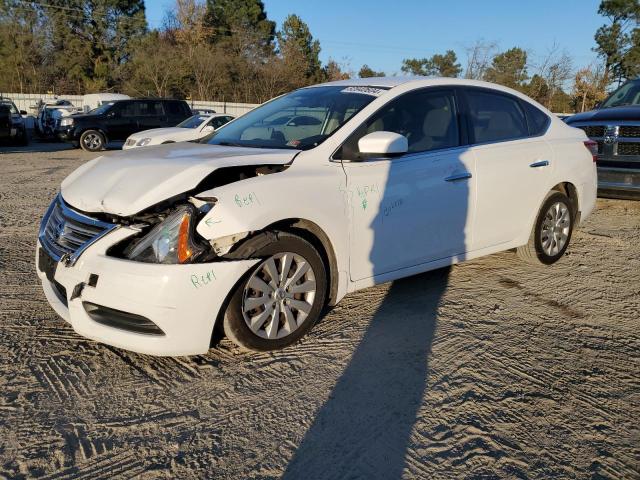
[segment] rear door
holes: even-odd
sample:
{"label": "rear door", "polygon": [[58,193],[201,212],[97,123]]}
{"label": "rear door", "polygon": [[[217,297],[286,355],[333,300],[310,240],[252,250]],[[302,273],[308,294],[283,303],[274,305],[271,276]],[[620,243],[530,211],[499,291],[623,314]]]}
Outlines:
{"label": "rear door", "polygon": [[530,227],[530,222],[537,212],[541,202],[549,188],[553,156],[552,150],[542,135],[530,135],[525,112],[525,102],[511,95],[494,90],[468,87],[464,89],[468,128],[473,146],[472,150],[476,159],[477,185],[477,202],[474,231],[473,251],[512,241]]}
{"label": "rear door", "polygon": [[159,100],[142,100],[137,102],[138,108],[138,116],[139,130],[146,130],[156,128],[161,128],[167,126],[167,116],[163,106],[163,102]]}

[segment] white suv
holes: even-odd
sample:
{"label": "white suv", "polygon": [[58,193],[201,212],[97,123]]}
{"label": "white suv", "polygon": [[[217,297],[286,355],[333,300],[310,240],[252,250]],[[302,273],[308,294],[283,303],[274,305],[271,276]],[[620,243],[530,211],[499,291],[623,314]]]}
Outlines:
{"label": "white suv", "polygon": [[221,322],[228,337],[243,348],[257,350],[280,349],[300,339],[317,321],[325,305],[334,305],[348,292],[515,247],[525,260],[551,265],[563,256],[575,226],[592,212],[596,197],[596,172],[593,144],[581,130],[571,128],[532,100],[513,90],[482,82],[452,79],[369,78],[334,82],[297,90],[256,108],[200,142],[160,146],[113,153],[83,165],[66,178],[43,219],[37,248],[38,270],[49,303],[80,334],[108,344],[148,354],[167,355],[199,354],[207,351],[215,322]]}

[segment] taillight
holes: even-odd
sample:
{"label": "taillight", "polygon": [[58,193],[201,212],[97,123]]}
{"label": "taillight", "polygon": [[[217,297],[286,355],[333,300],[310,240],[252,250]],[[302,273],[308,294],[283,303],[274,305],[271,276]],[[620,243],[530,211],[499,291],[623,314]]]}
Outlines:
{"label": "taillight", "polygon": [[593,162],[597,162],[598,149],[598,145],[596,141],[591,140],[587,140],[583,142],[585,146],[589,151],[591,153]]}

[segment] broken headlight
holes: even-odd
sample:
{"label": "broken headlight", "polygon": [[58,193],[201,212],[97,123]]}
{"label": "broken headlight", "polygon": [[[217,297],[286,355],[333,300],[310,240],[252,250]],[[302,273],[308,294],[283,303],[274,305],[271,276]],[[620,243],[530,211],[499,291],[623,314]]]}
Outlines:
{"label": "broken headlight", "polygon": [[179,207],[174,211],[163,221],[157,225],[143,237],[126,248],[124,252],[125,257],[136,261],[169,264],[188,263],[203,252],[204,248],[198,245],[193,236],[195,209],[192,205],[184,205]]}

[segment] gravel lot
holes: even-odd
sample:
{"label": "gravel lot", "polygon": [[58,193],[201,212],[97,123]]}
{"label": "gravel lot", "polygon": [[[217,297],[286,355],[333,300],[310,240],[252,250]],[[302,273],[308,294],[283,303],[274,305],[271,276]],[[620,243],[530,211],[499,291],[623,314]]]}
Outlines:
{"label": "gravel lot", "polygon": [[508,252],[349,295],[324,318],[301,344],[273,354],[241,354],[224,339],[203,356],[175,358],[146,357],[79,338],[48,306],[34,271],[34,248],[40,218],[64,177],[93,155],[66,149],[64,145],[34,143],[29,149],[0,147],[0,470],[8,478],[246,478],[328,479],[353,478],[640,478],[640,202],[600,199],[597,211],[576,234],[565,258],[553,267],[531,268]]}

